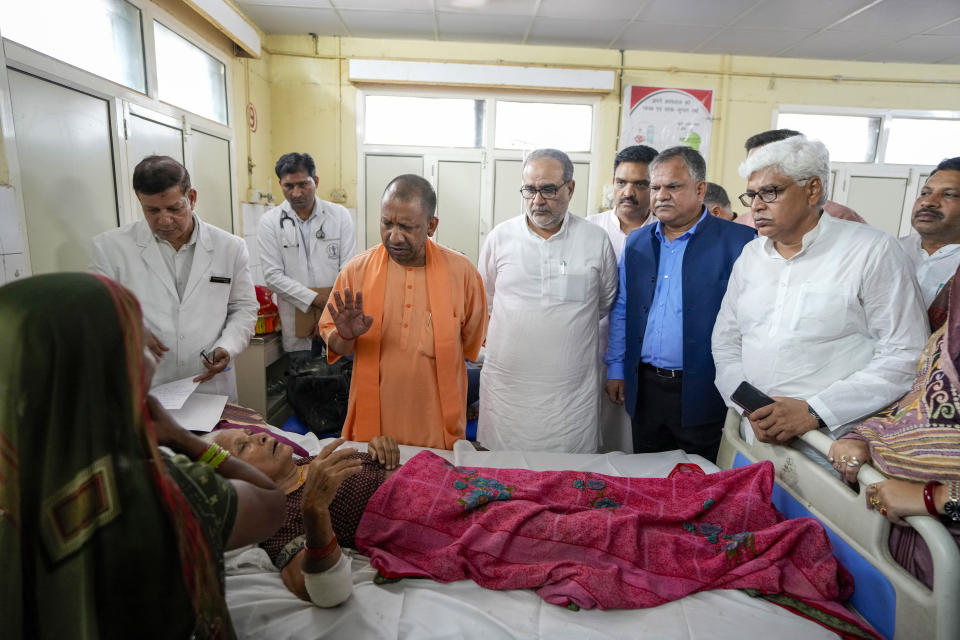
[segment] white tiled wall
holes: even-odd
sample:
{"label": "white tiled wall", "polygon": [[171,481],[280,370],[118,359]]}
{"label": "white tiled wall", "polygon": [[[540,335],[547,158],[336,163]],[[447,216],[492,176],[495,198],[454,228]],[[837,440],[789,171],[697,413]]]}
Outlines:
{"label": "white tiled wall", "polygon": [[30,275],[26,259],[26,244],[21,222],[15,190],[9,186],[0,186],[0,284]]}
{"label": "white tiled wall", "polygon": [[242,203],[241,208],[243,223],[244,239],[247,245],[250,259],[250,267],[253,280],[255,285],[265,285],[261,268],[257,236],[261,216],[274,205]]}

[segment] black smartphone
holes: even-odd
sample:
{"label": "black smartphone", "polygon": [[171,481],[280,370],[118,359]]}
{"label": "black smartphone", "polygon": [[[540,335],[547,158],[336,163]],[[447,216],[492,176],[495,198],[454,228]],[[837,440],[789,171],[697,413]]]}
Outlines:
{"label": "black smartphone", "polygon": [[744,380],[737,388],[731,397],[732,401],[749,413],[769,404],[773,404],[774,400],[752,385]]}

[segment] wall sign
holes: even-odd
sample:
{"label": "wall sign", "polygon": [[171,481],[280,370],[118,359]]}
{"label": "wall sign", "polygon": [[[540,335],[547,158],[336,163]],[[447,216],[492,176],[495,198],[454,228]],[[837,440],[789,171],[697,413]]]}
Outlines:
{"label": "wall sign", "polygon": [[247,106],[247,113],[248,125],[251,131],[252,132],[256,132],[258,127],[258,123],[257,114],[255,107],[251,101]]}
{"label": "wall sign", "polygon": [[712,90],[668,88],[628,85],[624,93],[624,103],[619,150],[633,145],[644,144],[660,151],[673,146],[686,145],[698,150],[704,158],[708,159],[711,128]]}

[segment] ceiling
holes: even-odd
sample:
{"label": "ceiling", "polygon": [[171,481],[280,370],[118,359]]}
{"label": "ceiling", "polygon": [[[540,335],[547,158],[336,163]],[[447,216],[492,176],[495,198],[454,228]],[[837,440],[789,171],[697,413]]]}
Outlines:
{"label": "ceiling", "polygon": [[367,38],[405,38],[452,42],[463,41],[685,52],[692,53],[851,60],[887,62],[960,64],[960,0],[234,0],[244,13],[268,34],[307,34]]}

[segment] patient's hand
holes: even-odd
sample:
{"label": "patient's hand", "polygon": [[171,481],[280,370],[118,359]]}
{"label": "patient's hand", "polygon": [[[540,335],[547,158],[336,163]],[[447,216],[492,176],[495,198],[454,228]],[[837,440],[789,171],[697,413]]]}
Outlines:
{"label": "patient's hand", "polygon": [[842,438],[832,443],[828,455],[828,459],[846,482],[852,484],[856,482],[860,467],[870,461],[869,447],[865,441],[853,438]]}
{"label": "patient's hand", "polygon": [[757,409],[749,414],[748,418],[758,440],[767,443],[783,444],[802,434],[817,428],[818,424],[816,419],[810,414],[808,404],[803,400],[785,397],[773,396],[774,403]]}
{"label": "patient's hand", "polygon": [[386,470],[390,471],[396,469],[399,465],[399,449],[397,441],[391,437],[381,435],[373,437],[368,444],[368,452],[373,460],[382,464]]}
{"label": "patient's hand", "polygon": [[310,511],[326,511],[335,496],[337,491],[343,480],[361,470],[362,460],[358,457],[350,457],[358,451],[352,448],[336,450],[345,440],[337,439],[323,448],[316,458],[309,465],[309,473],[305,484],[303,508],[305,516]]}

